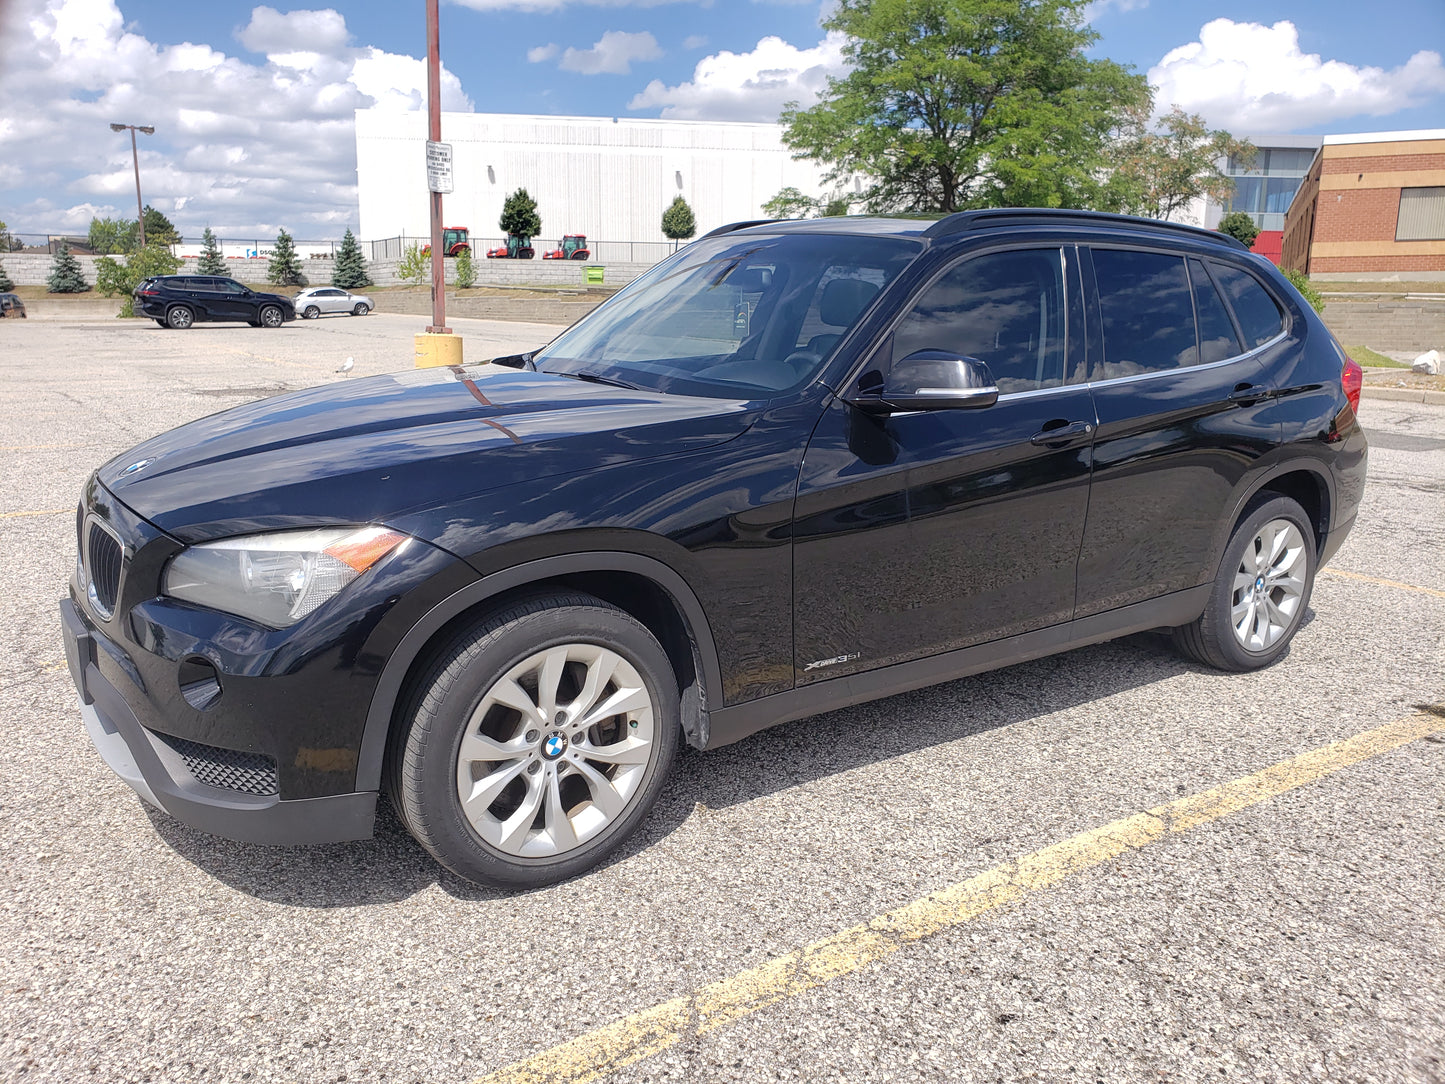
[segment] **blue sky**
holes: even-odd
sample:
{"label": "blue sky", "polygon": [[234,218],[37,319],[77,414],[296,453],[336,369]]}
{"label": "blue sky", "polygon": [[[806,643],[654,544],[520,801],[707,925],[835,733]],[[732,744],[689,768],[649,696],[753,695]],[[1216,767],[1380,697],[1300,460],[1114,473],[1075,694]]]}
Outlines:
{"label": "blue sky", "polygon": [[[419,108],[423,105],[424,7],[420,1],[331,5],[177,3],[166,0],[0,0],[0,218],[17,230],[81,230],[93,214],[134,214],[129,141],[105,128],[108,120],[156,124],[157,135],[142,138],[145,194],[189,235],[208,223],[220,231],[272,233],[282,225],[301,237],[330,238],[355,221],[355,157],[351,113],[356,107]],[[481,111],[768,121],[789,98],[809,101],[841,67],[841,39],[823,34],[819,0],[447,0],[441,11],[447,106]],[[1088,12],[1101,38],[1093,52],[1149,73],[1161,108],[1175,102],[1236,133],[1332,133],[1445,127],[1445,4],[1440,0],[1389,0],[1371,5],[1330,0],[1195,4],[1166,0],[1095,0]]]}

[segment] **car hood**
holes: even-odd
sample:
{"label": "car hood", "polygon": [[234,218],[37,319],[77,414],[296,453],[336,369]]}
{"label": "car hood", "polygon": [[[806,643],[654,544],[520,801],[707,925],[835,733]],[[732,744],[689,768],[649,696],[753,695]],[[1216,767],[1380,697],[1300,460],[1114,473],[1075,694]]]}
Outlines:
{"label": "car hood", "polygon": [[518,482],[586,471],[664,455],[694,452],[735,438],[749,427],[759,404],[621,389],[559,376],[486,365],[428,369],[347,381],[258,401],[186,424],[136,446],[99,469],[100,481],[134,511],[185,543],[287,526],[384,522],[407,511],[461,499]]}

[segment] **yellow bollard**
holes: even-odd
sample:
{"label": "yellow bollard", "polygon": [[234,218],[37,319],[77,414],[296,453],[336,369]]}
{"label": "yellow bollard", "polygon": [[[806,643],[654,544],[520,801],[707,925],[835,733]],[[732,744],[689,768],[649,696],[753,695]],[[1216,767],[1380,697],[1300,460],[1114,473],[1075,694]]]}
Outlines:
{"label": "yellow bollard", "polygon": [[462,338],[457,334],[420,333],[415,336],[415,368],[451,366],[460,366],[463,362]]}

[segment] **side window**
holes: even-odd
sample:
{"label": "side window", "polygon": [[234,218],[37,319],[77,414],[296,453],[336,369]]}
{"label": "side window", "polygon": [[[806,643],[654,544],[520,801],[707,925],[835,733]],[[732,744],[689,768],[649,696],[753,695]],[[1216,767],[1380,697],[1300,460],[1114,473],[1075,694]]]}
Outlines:
{"label": "side window", "polygon": [[245,289],[241,284],[229,279],[220,279],[218,282],[222,291],[229,294],[236,295],[240,295],[245,293]]}
{"label": "side window", "polygon": [[1104,379],[1110,379],[1176,369],[1196,364],[1196,334],[1192,296],[1183,257],[1158,253],[1094,248],[1092,254],[1098,288],[1104,340]]}
{"label": "side window", "polygon": [[922,349],[942,350],[981,360],[988,365],[1002,394],[1063,385],[1065,348],[1065,302],[1062,255],[1057,248],[993,253],[969,259],[951,269],[924,292],[895,331],[892,357],[896,361]]}
{"label": "side window", "polygon": [[1200,359],[1205,364],[1227,359],[1243,352],[1229,314],[1202,262],[1194,257],[1188,260],[1190,280],[1193,288],[1195,309],[1199,327]]}
{"label": "side window", "polygon": [[1248,349],[1252,349],[1275,337],[1283,329],[1282,316],[1274,300],[1253,276],[1244,271],[1229,265],[1211,261],[1211,269],[1217,277],[1238,321]]}

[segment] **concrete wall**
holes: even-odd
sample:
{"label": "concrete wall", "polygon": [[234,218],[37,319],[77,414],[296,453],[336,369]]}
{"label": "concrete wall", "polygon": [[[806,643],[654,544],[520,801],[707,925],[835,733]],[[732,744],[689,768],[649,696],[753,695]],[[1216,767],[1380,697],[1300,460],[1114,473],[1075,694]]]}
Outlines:
{"label": "concrete wall", "polygon": [[1445,300],[1371,296],[1356,299],[1329,298],[1321,317],[1342,343],[1365,346],[1378,351],[1423,352],[1430,349],[1445,348]]}

